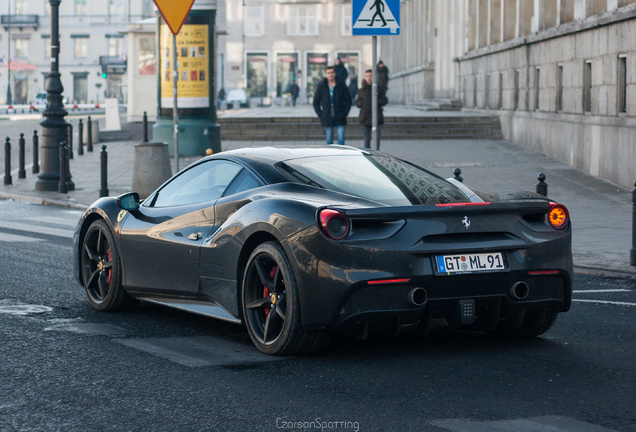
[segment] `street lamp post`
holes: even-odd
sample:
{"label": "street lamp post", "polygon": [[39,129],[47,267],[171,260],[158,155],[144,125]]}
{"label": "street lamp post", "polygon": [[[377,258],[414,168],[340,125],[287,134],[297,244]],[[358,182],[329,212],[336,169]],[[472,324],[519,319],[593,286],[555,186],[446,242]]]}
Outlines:
{"label": "street lamp post", "polygon": [[7,44],[8,48],[7,57],[7,71],[8,75],[7,90],[7,105],[12,105],[12,99],[10,78],[11,70],[10,71],[11,53],[11,42],[10,44],[11,39],[10,35],[11,23],[11,3],[12,2],[8,1],[8,14],[7,37]]}
{"label": "street lamp post", "polygon": [[[68,114],[62,102],[63,98],[62,93],[64,89],[60,78],[59,67],[59,6],[62,0],[48,0],[51,7],[51,61],[46,90],[47,94],[47,106],[43,112],[44,120],[40,123],[42,127],[41,171],[35,184],[36,191],[58,191],[60,180],[60,147],[61,143],[68,140],[68,124],[63,118]],[[71,180],[70,170],[66,170],[65,176],[66,190],[70,191],[75,189],[74,184]]]}

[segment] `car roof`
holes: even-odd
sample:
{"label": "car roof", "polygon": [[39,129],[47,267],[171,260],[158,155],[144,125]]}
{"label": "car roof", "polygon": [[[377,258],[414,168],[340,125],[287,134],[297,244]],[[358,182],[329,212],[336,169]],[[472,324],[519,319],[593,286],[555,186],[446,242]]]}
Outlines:
{"label": "car roof", "polygon": [[267,183],[276,183],[287,180],[274,166],[279,162],[304,158],[334,156],[352,156],[370,154],[368,150],[339,145],[320,145],[299,147],[281,146],[255,147],[245,148],[221,152],[208,157],[211,158],[224,158],[238,160],[250,167],[261,175]]}

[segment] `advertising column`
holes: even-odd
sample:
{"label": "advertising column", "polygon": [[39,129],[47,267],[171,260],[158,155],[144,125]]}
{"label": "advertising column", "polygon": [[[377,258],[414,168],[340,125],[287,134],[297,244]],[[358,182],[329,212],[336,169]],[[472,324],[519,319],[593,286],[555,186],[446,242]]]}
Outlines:
{"label": "advertising column", "polygon": [[[220,132],[214,100],[216,91],[215,78],[215,46],[214,42],[215,26],[216,0],[196,0],[176,38],[177,50],[177,103],[179,123],[178,129],[179,155],[184,156],[204,155],[209,147],[215,153],[221,152]],[[173,119],[173,78],[172,51],[173,36],[167,24],[159,17],[160,22],[158,34],[159,42],[158,106],[157,121],[153,129],[153,141],[168,142],[170,156],[174,156]]]}

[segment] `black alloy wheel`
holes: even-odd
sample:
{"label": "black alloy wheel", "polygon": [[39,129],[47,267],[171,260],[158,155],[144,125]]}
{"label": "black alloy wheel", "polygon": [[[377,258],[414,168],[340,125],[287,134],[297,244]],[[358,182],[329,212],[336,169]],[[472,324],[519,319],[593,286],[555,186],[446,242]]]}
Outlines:
{"label": "black alloy wheel", "polygon": [[329,342],[329,334],[324,332],[308,331],[302,328],[297,286],[288,258],[280,245],[271,241],[257,247],[249,258],[243,280],[242,287],[243,313],[249,334],[255,346],[262,352],[272,355],[288,355],[319,351]]}
{"label": "black alloy wheel", "polygon": [[89,301],[94,308],[101,311],[115,311],[128,309],[136,305],[137,301],[128,295],[122,286],[121,269],[119,254],[116,248],[113,235],[105,221],[99,220],[93,222],[87,231],[82,244],[80,261],[82,281],[88,296]]}

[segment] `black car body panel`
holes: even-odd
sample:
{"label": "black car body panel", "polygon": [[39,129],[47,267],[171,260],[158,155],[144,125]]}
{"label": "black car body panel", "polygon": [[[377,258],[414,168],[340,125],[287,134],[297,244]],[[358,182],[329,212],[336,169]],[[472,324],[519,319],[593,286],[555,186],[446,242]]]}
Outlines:
{"label": "black car body panel", "polygon": [[[96,219],[104,219],[112,231],[120,255],[123,287],[131,296],[143,299],[161,299],[219,306],[238,321],[244,320],[241,305],[241,282],[250,253],[259,245],[270,241],[280,245],[288,257],[298,288],[302,326],[309,329],[331,329],[362,332],[375,328],[398,327],[443,318],[450,324],[483,330],[494,329],[499,322],[530,310],[567,311],[571,305],[572,279],[571,225],[555,230],[545,221],[552,204],[546,199],[531,193],[497,194],[472,193],[467,187],[456,188],[451,181],[434,180],[447,192],[463,198],[445,198],[429,204],[393,205],[347,192],[337,187],[327,189],[279,164],[301,159],[300,164],[319,156],[339,157],[383,154],[356,149],[326,146],[306,149],[248,149],[222,153],[200,160],[168,181],[133,212],[121,209],[114,198],[101,198],[82,215],[75,236],[75,277],[82,284],[80,261],[84,233]],[[196,165],[214,160],[230,161],[253,182],[252,188],[227,195],[233,184],[225,185],[226,194],[212,200],[183,205],[160,207],[153,206],[164,187]],[[435,257],[470,256],[493,253],[505,261],[505,267],[496,271],[449,274],[439,271]],[[329,239],[319,228],[319,213],[326,208],[340,212],[351,224],[349,235],[340,240]],[[522,299],[511,295],[511,288],[521,282],[528,291]],[[470,300],[473,319],[462,318],[463,300]],[[409,300],[414,291],[426,297],[422,303]],[[302,181],[289,181],[296,174]]]}

